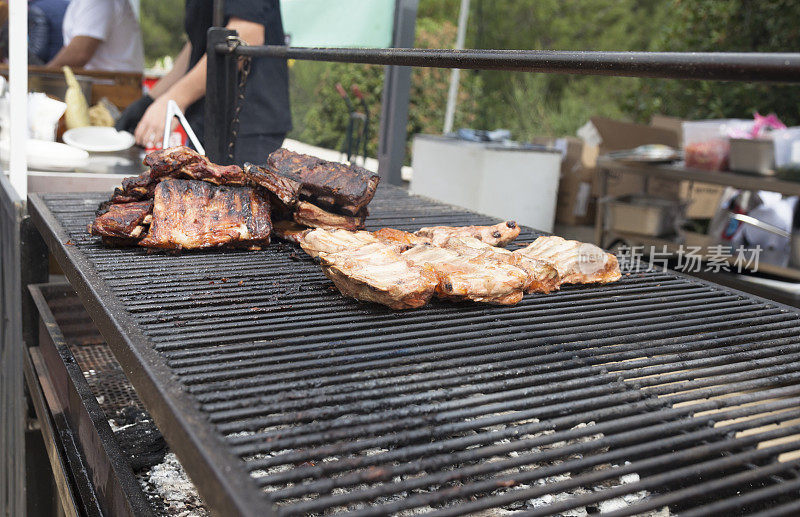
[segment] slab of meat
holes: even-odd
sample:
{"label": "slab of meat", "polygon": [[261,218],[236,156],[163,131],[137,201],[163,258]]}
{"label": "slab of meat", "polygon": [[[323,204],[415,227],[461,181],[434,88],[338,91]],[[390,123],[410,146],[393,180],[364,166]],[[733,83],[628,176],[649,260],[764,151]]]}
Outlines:
{"label": "slab of meat", "polygon": [[304,201],[299,201],[294,209],[293,218],[295,222],[309,227],[329,229],[344,229],[354,231],[363,228],[367,213],[365,208],[357,216],[342,215],[329,212],[311,203]]}
{"label": "slab of meat", "polygon": [[252,183],[243,170],[236,165],[224,166],[214,164],[205,157],[184,146],[180,146],[155,151],[146,155],[144,163],[151,167],[138,176],[123,179],[121,188],[116,188],[111,199],[111,203],[124,203],[152,198],[157,184],[165,179],[172,178],[180,178],[200,180],[217,185],[246,186]]}
{"label": "slab of meat", "polygon": [[149,167],[153,174],[154,178],[168,175],[172,172],[184,166],[200,160],[203,156],[186,146],[177,146],[169,148],[157,150],[150,153],[145,157],[143,163]]}
{"label": "slab of meat", "polygon": [[296,244],[300,244],[305,234],[311,230],[306,227],[293,222],[291,221],[281,220],[279,221],[273,221],[272,233],[280,239],[289,242]]}
{"label": "slab of meat", "polygon": [[191,249],[221,247],[246,247],[256,249],[270,242],[271,225],[269,201],[267,195],[249,187],[216,186],[203,181],[168,179],[159,183],[155,190],[152,222],[148,235],[138,243],[142,246],[169,249]]}
{"label": "slab of meat", "polygon": [[294,207],[299,200],[302,185],[299,181],[276,173],[267,168],[247,163],[244,166],[246,174],[250,177],[253,182],[266,189],[276,196],[276,198],[288,208]]}
{"label": "slab of meat", "polygon": [[452,237],[444,243],[443,247],[454,251],[463,257],[470,258],[482,257],[518,267],[527,274],[527,282],[523,288],[526,293],[539,292],[547,293],[558,289],[561,282],[557,269],[547,262],[528,258],[520,254],[516,254],[506,249],[492,246],[472,237]]}
{"label": "slab of meat", "polygon": [[518,303],[523,298],[523,290],[528,281],[528,275],[518,267],[482,257],[466,258],[451,250],[423,243],[404,252],[399,255],[413,265],[433,267],[438,279],[436,295],[441,298],[460,300],[467,300],[497,304],[510,305]]}
{"label": "slab of meat", "polygon": [[520,232],[519,226],[513,221],[506,221],[492,226],[473,226],[453,227],[447,226],[425,227],[415,232],[415,235],[430,239],[433,244],[440,245],[447,241],[451,237],[472,237],[492,246],[504,246],[516,239]]}
{"label": "slab of meat", "polygon": [[135,242],[142,238],[145,230],[144,225],[149,224],[154,203],[150,200],[146,201],[110,205],[104,213],[99,214],[89,226],[89,231],[92,235],[101,236],[105,238],[114,239],[115,244],[120,242],[118,240]]}
{"label": "slab of meat", "polygon": [[350,248],[334,253],[319,252],[319,255],[324,273],[331,279],[342,294],[361,300],[379,303],[394,309],[408,309],[421,307],[427,303],[434,293],[438,283],[437,277],[430,268],[413,266],[406,261],[394,250],[378,241],[355,248]]}
{"label": "slab of meat", "polygon": [[314,229],[304,234],[300,242],[301,248],[308,254],[313,257],[318,257],[320,253],[335,253],[350,250],[354,250],[368,244],[379,243],[378,239],[374,235],[369,232],[359,231],[354,232],[340,229],[331,230],[319,229]]}
{"label": "slab of meat", "polygon": [[[323,205],[327,208],[353,215],[360,214],[374,196],[379,180],[379,176],[358,166],[326,161],[313,157],[296,153],[282,148],[270,154],[265,165],[257,168],[262,177],[272,176],[273,193],[286,204],[292,206],[292,200],[297,201],[301,196],[312,201],[315,205]],[[270,188],[266,181],[262,185],[266,188]]]}
{"label": "slab of meat", "polygon": [[557,236],[544,236],[538,238],[527,247],[512,252],[528,258],[545,261],[551,264],[558,270],[562,283],[578,284],[583,283],[605,283],[617,281],[621,278],[621,274],[617,258],[612,254],[606,252],[594,245],[572,240],[566,240]]}

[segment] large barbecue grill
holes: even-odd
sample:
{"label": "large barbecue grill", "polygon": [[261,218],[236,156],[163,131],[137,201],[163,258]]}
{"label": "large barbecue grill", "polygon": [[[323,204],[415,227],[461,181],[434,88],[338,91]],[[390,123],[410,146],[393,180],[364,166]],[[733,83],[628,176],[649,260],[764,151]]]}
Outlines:
{"label": "large barbecue grill", "polygon": [[[275,244],[259,252],[216,251],[173,254],[104,247],[86,234],[86,225],[108,193],[32,195],[26,207],[0,176],[3,301],[0,395],[4,421],[0,450],[11,451],[0,474],[0,506],[19,515],[25,451],[23,371],[41,435],[66,515],[165,515],[164,500],[148,490],[137,467],[161,443],[155,440],[138,449],[109,422],[127,399],[147,419],[151,417],[199,490],[206,505],[220,515],[418,515],[551,515],[795,515],[800,513],[800,314],[796,309],[668,271],[629,264],[622,281],[604,286],[568,286],[548,295],[530,295],[514,307],[436,302],[418,310],[403,313],[343,298],[307,256],[291,245]],[[238,46],[234,32],[214,27],[208,37],[206,147],[213,162],[225,163],[236,98],[237,58],[255,56],[377,64],[699,79],[800,82],[800,54],[640,53],[390,49],[313,49]],[[388,183],[398,179],[402,153],[384,149],[393,165],[370,207],[369,229],[493,223],[488,217],[409,195]],[[402,94],[386,95],[381,142],[388,147],[403,145]],[[71,284],[29,285],[47,281],[47,247]],[[526,228],[518,242],[531,242],[536,233]],[[216,25],[221,24],[221,1],[215,0]],[[388,73],[387,84],[396,85],[401,74]]]}
{"label": "large barbecue grill", "polygon": [[[28,205],[33,221],[206,503],[222,515],[299,515],[350,512],[355,515],[474,514],[577,515],[615,509],[610,515],[790,515],[800,511],[800,317],[795,309],[666,271],[631,267],[620,282],[600,287],[569,286],[554,294],[528,296],[518,306],[502,307],[437,302],[416,311],[400,312],[343,298],[309,258],[290,245],[274,245],[257,252],[222,251],[170,254],[103,247],[84,231],[104,193],[32,195]],[[382,186],[370,208],[369,229],[389,226],[411,230],[427,225],[488,224],[495,220],[409,195],[396,187]],[[528,242],[536,235],[527,228],[518,240]]]}

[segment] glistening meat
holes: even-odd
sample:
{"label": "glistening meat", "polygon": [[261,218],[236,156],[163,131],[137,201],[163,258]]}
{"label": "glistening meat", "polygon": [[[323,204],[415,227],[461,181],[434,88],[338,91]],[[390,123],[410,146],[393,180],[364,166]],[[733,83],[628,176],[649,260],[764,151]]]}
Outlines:
{"label": "glistening meat", "polygon": [[158,184],[155,190],[152,222],[148,235],[137,244],[141,246],[168,249],[192,249],[218,247],[244,247],[254,249],[269,244],[271,231],[270,206],[266,195],[253,188],[217,186],[205,182],[192,180],[169,179]]}

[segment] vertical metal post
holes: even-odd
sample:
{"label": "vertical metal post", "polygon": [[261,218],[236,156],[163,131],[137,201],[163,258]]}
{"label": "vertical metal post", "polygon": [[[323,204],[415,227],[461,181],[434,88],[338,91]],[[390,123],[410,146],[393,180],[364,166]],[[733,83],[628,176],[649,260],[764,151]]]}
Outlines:
{"label": "vertical metal post", "polygon": [[[384,182],[396,185],[402,185],[401,170],[405,156],[411,71],[411,67],[387,66],[385,72],[378,150],[378,172]],[[393,40],[393,46],[399,48],[413,48],[418,0],[396,0],[395,5]]]}
{"label": "vertical metal post", "polygon": [[[445,134],[451,133],[453,128],[457,99],[460,75],[460,69],[452,69],[449,86],[443,132]],[[461,5],[459,14],[457,38],[456,43],[454,48],[459,50],[463,49],[465,40],[470,4],[470,0],[461,0]]]}
{"label": "vertical metal post", "polygon": [[225,165],[229,164],[228,155],[228,143],[230,136],[230,125],[233,114],[235,98],[235,91],[238,84],[237,77],[236,57],[230,53],[220,54],[215,51],[215,44],[220,43],[226,43],[228,36],[236,36],[236,31],[217,27],[213,27],[208,30],[207,37],[207,80],[205,100],[205,110],[203,143],[208,157],[212,162]]}
{"label": "vertical metal post", "polygon": [[9,177],[12,184],[20,198],[24,200],[27,196],[27,173],[26,142],[28,134],[27,105],[28,83],[27,70],[28,64],[27,43],[28,35],[27,2],[15,1],[9,5],[9,86],[10,92],[9,103],[11,126],[9,132]]}
{"label": "vertical metal post", "polygon": [[27,410],[24,394],[24,382],[22,374],[24,348],[22,340],[21,295],[20,224],[24,211],[24,203],[8,179],[0,173],[0,284],[2,288],[0,295],[0,448],[2,465],[0,469],[0,510],[7,516],[26,516],[25,467],[25,427]]}
{"label": "vertical metal post", "polygon": [[224,0],[213,0],[213,14],[212,23],[213,27],[224,27]]}

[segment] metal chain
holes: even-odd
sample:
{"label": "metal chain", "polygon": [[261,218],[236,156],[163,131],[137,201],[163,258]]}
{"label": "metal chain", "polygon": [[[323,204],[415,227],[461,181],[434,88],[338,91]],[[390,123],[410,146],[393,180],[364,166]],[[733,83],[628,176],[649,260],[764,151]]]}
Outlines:
{"label": "metal chain", "polygon": [[[234,152],[239,129],[239,119],[245,96],[245,89],[251,66],[251,56],[241,56],[242,66],[238,83],[233,116],[231,122],[229,139],[228,144],[228,160],[232,163],[234,159]],[[247,45],[239,36],[228,36],[228,42],[229,46],[232,50],[241,45]]]}

